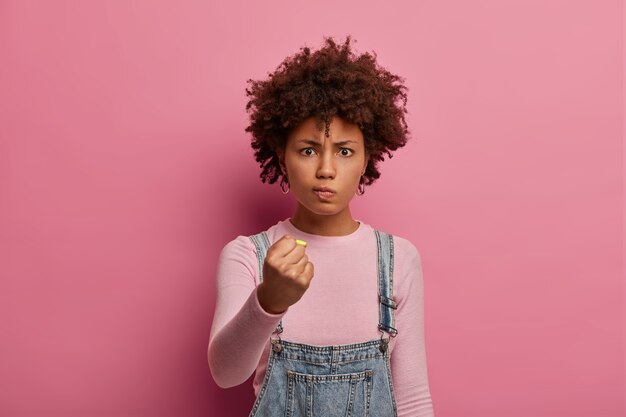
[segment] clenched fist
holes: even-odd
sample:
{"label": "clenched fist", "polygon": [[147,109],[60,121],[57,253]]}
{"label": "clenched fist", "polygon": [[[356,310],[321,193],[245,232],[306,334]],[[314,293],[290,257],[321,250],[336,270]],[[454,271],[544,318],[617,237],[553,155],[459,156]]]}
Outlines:
{"label": "clenched fist", "polygon": [[305,245],[296,243],[296,239],[289,235],[285,235],[268,248],[263,267],[263,281],[257,286],[257,297],[262,308],[269,313],[274,314],[282,313],[291,305],[295,304],[302,296],[308,288],[313,276],[314,269],[305,252]]}

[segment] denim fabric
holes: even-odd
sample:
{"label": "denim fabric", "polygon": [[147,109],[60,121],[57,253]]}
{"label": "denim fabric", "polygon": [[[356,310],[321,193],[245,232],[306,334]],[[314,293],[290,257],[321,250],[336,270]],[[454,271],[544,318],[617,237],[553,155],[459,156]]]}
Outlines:
{"label": "denim fabric", "polygon": [[[394,312],[397,307],[392,295],[393,283],[393,235],[375,231],[378,248],[379,305],[380,319],[378,326],[381,338],[360,343],[328,346],[314,346],[280,339],[282,321],[275,330],[276,338],[270,338],[271,346],[264,381],[249,417],[347,417],[352,416],[397,417],[397,413],[391,376],[390,359],[388,347],[389,338],[384,336],[383,330],[393,337],[397,332],[394,320]],[[270,244],[264,232],[250,237],[257,249],[257,257],[259,261],[259,281],[262,281],[262,267],[266,252]]]}

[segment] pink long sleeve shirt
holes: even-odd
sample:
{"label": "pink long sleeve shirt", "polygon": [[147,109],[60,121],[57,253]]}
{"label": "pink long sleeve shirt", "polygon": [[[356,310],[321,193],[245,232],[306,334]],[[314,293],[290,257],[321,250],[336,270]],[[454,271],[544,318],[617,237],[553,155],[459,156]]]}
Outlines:
{"label": "pink long sleeve shirt", "polygon": [[[358,343],[381,337],[377,329],[379,320],[377,254],[377,246],[373,227],[361,222],[357,231],[345,236],[324,236],[305,233],[296,228],[288,217],[266,230],[271,245],[286,234],[307,241],[306,254],[314,266],[314,276],[308,289],[299,301],[280,314],[270,314],[260,306],[256,292],[259,269],[255,246],[247,236],[239,236],[225,245],[220,255],[217,268],[217,299],[208,348],[208,362],[214,379],[221,388],[233,387],[244,382],[255,372],[253,387],[257,396],[262,386],[269,354],[269,338],[281,319],[284,327],[281,339],[313,345],[334,345]],[[420,254],[409,240],[394,235],[393,296],[399,306],[395,312],[398,335],[389,343],[392,380],[399,417],[435,417],[428,382],[423,320],[423,282]]]}

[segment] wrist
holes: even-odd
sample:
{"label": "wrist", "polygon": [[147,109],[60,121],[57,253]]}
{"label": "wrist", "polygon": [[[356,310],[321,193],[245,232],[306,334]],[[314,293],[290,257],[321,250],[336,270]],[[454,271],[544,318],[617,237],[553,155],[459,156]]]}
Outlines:
{"label": "wrist", "polygon": [[286,307],[285,309],[276,308],[266,301],[265,296],[265,287],[262,283],[257,286],[256,297],[257,295],[257,300],[260,306],[266,313],[274,315],[281,314],[286,311]]}

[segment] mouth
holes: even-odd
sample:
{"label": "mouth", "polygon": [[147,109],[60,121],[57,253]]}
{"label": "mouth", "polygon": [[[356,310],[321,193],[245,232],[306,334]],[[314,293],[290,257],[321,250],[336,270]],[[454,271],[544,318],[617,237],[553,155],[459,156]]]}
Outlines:
{"label": "mouth", "polygon": [[313,191],[320,199],[324,199],[327,200],[333,197],[336,193],[335,191],[327,188],[314,188]]}

